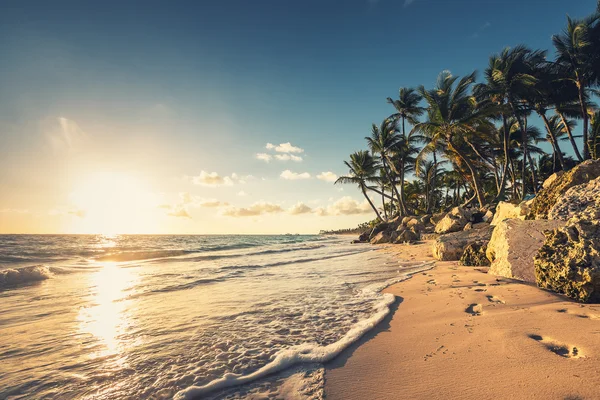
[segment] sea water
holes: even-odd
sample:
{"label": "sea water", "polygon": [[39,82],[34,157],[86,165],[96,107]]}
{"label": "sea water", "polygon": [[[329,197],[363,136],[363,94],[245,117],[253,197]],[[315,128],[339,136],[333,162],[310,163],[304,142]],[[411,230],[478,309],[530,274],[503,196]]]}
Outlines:
{"label": "sea water", "polygon": [[399,259],[368,245],[350,243],[350,237],[305,235],[255,236],[37,235],[0,235],[0,399],[63,398],[117,399],[144,398],[273,399],[277,398],[318,399],[323,397],[323,363],[331,359],[383,319],[395,297],[379,292],[383,287],[432,266]]}

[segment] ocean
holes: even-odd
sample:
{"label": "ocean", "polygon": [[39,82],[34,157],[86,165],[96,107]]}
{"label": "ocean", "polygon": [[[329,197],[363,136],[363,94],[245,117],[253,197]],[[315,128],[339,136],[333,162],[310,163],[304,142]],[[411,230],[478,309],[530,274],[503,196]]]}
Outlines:
{"label": "ocean", "polygon": [[324,363],[334,357],[388,315],[394,296],[379,292],[388,285],[407,278],[409,274],[431,268],[431,264],[402,260],[367,244],[350,244],[349,236],[289,235],[227,235],[165,236],[143,235],[0,235],[0,398],[15,399],[139,399],[201,398],[207,399],[319,399],[323,397]]}

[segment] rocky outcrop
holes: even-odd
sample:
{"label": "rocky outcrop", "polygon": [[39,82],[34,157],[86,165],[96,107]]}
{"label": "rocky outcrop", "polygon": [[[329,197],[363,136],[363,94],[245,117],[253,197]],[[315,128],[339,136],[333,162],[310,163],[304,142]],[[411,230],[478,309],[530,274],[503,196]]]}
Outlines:
{"label": "rocky outcrop", "polygon": [[578,301],[585,302],[600,302],[600,223],[597,219],[593,220],[576,217],[568,221],[565,226],[546,233],[546,238],[534,261],[536,281],[540,287],[564,294]]}
{"label": "rocky outcrop", "polygon": [[442,218],[435,226],[435,233],[443,234],[460,231],[460,230],[464,229],[465,225],[469,222],[472,214],[471,212],[461,207],[455,207]]}
{"label": "rocky outcrop", "polygon": [[438,237],[433,244],[433,257],[441,261],[455,261],[460,259],[466,248],[469,244],[477,243],[484,244],[490,239],[492,232],[492,227],[489,226],[482,229],[474,229],[446,234]]}
{"label": "rocky outcrop", "polygon": [[526,209],[525,202],[518,205],[506,202],[499,202],[496,208],[496,211],[490,224],[496,226],[502,221],[506,219],[525,219],[526,215]]}
{"label": "rocky outcrop", "polygon": [[550,210],[548,214],[548,219],[553,219],[568,220],[573,217],[581,217],[592,220],[597,219],[600,215],[600,177],[586,183],[572,187],[559,197],[554,205]]}
{"label": "rocky outcrop", "polygon": [[535,278],[533,258],[544,242],[545,238],[544,231],[554,229],[565,224],[561,221],[544,220],[530,221],[516,219],[510,219],[497,223],[487,247],[486,255],[491,264],[489,272],[491,274],[513,278],[535,283]]}
{"label": "rocky outcrop", "polygon": [[385,231],[381,231],[371,238],[370,241],[371,244],[379,244],[390,243],[391,238],[389,233]]}
{"label": "rocky outcrop", "polygon": [[538,193],[532,203],[526,219],[547,219],[550,211],[556,203],[558,198],[567,192],[572,187],[586,183],[600,176],[600,160],[588,160],[581,163],[569,171],[557,177]]}
{"label": "rocky outcrop", "polygon": [[459,261],[460,264],[464,266],[489,266],[490,263],[486,256],[487,242],[477,242],[468,245],[465,249]]}

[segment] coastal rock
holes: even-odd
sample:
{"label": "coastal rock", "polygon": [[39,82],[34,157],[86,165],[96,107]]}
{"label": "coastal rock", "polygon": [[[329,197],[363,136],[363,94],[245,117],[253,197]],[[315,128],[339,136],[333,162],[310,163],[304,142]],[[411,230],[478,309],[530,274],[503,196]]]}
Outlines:
{"label": "coastal rock", "polygon": [[390,224],[385,222],[382,222],[374,227],[371,233],[370,232],[369,240],[371,240],[377,236],[380,232],[387,230],[390,226]]}
{"label": "coastal rock", "polygon": [[547,219],[549,212],[556,203],[558,198],[567,192],[567,190],[575,186],[583,184],[600,177],[600,160],[586,160],[567,172],[558,176],[544,188],[543,188],[533,200],[527,219]]}
{"label": "coastal rock", "polygon": [[406,229],[405,231],[399,232],[397,237],[394,242],[394,243],[399,244],[399,243],[412,242],[419,240],[419,235],[413,231],[409,229]]}
{"label": "coastal rock", "polygon": [[505,202],[499,202],[496,208],[496,211],[490,224],[496,226],[502,221],[506,219],[525,219],[526,214],[522,206],[524,203],[517,205],[511,203]]}
{"label": "coastal rock", "polygon": [[431,219],[431,215],[429,214],[425,214],[427,215],[422,216],[419,218],[419,222],[424,225],[430,224]]}
{"label": "coastal rock", "polygon": [[543,182],[542,187],[544,188],[548,188],[556,179],[564,174],[564,171],[559,171],[555,173],[554,173],[551,175]]}
{"label": "coastal rock", "polygon": [[390,236],[387,232],[383,231],[378,233],[373,237],[371,238],[370,243],[373,244],[378,244],[389,243],[390,241]]}
{"label": "coastal rock", "polygon": [[410,220],[414,219],[414,217],[408,216],[407,216],[403,218],[401,224],[405,226],[407,226]]}
{"label": "coastal rock", "polygon": [[464,230],[466,231],[469,230],[473,229],[473,224],[472,222],[468,222],[463,229]]}
{"label": "coastal rock", "polygon": [[477,242],[468,245],[465,249],[459,261],[460,264],[464,266],[489,266],[490,263],[486,256],[487,242]]}
{"label": "coastal rock", "polygon": [[492,210],[488,210],[483,214],[482,221],[482,222],[489,223],[493,220],[494,216],[494,212],[490,211]]}
{"label": "coastal rock", "polygon": [[435,225],[440,221],[446,216],[446,213],[442,212],[434,214],[430,217],[430,223],[434,225]]}
{"label": "coastal rock", "polygon": [[358,241],[359,240],[361,242],[365,242],[369,241],[370,232],[368,231],[366,231],[359,235]]}
{"label": "coastal rock", "polygon": [[572,187],[559,197],[554,205],[550,210],[548,214],[548,219],[553,219],[568,220],[573,217],[587,215],[587,219],[598,219],[600,212],[600,177],[586,183]]}
{"label": "coastal rock", "polygon": [[538,286],[557,292],[562,293],[578,301],[585,302],[600,302],[600,222],[596,220],[583,219],[577,218],[570,219],[566,226],[546,233],[545,241],[535,258],[535,273]]}
{"label": "coastal rock", "polygon": [[535,278],[533,258],[544,242],[545,238],[543,231],[554,229],[563,225],[563,221],[541,220],[536,221],[516,219],[509,219],[501,222],[495,227],[491,238],[487,246],[486,255],[491,264],[489,273],[492,274],[531,282],[535,282]]}
{"label": "coastal rock", "polygon": [[468,245],[474,243],[486,243],[491,237],[493,228],[489,226],[485,229],[474,229],[466,231],[460,231],[439,236],[433,244],[433,257],[441,261],[455,261],[460,259]]}
{"label": "coastal rock", "polygon": [[436,224],[435,228],[435,232],[440,234],[444,234],[448,233],[455,232],[462,230],[469,221],[471,217],[471,213],[465,209],[461,207],[455,207],[449,212]]}

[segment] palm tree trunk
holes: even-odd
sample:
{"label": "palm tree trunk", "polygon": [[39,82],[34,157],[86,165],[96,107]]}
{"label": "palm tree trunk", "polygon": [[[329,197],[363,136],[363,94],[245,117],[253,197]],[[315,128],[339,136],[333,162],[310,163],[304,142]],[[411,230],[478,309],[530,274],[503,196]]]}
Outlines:
{"label": "palm tree trunk", "polygon": [[552,144],[554,152],[561,166],[561,170],[565,170],[565,165],[562,153],[556,137],[549,124],[549,122],[544,112],[538,112],[544,123]]}
{"label": "palm tree trunk", "polygon": [[390,182],[392,189],[392,194],[395,190],[397,196],[400,197],[397,189],[394,183],[391,178],[388,170],[387,159],[386,155],[384,153],[381,158],[385,175],[389,182]]}
{"label": "palm tree trunk", "polygon": [[590,150],[588,140],[588,116],[587,109],[584,98],[584,87],[578,75],[576,83],[578,89],[578,93],[583,122],[583,145],[584,143],[583,152],[583,156],[584,160],[588,160],[590,157]]}
{"label": "palm tree trunk", "polygon": [[528,157],[527,155],[528,151],[527,144],[527,132],[525,128],[523,123],[519,117],[515,106],[513,101],[509,101],[514,116],[521,131],[522,147],[523,154],[522,167],[522,188],[521,199],[522,201],[526,194],[526,187],[525,178],[526,172],[526,165]]}
{"label": "palm tree trunk", "polygon": [[385,188],[383,182],[382,183],[381,188],[382,192],[381,197],[382,204],[384,217],[386,222],[388,220],[388,216],[386,208],[385,197],[384,192],[385,194]]}
{"label": "palm tree trunk", "polygon": [[401,211],[401,215],[404,216],[408,215],[408,211],[405,200],[404,189],[404,183],[405,179],[404,174],[404,168],[403,161],[402,159],[402,164],[400,167],[400,184],[399,199],[399,203]]}
{"label": "palm tree trunk", "polygon": [[376,214],[379,220],[382,221],[383,221],[379,212],[372,202],[368,195],[367,196],[366,190],[364,186],[361,186],[361,190],[364,196],[367,200],[370,205]]}
{"label": "palm tree trunk", "polygon": [[530,153],[528,153],[528,160],[530,164],[531,172],[532,184],[533,190],[535,195],[537,195],[537,180],[535,168],[535,165],[532,158]]}
{"label": "palm tree trunk", "polygon": [[563,113],[558,111],[556,111],[559,116],[560,116],[570,141],[575,153],[577,158],[578,158],[579,162],[580,162],[584,161],[580,153],[577,145],[572,134],[572,131],[568,124],[566,119]]}
{"label": "palm tree trunk", "polygon": [[448,140],[449,147],[463,160],[469,169],[471,173],[472,177],[473,189],[477,197],[479,205],[483,208],[484,204],[483,196],[481,194],[479,180],[477,176],[476,171],[473,165],[466,155],[460,150],[452,144],[451,140]]}
{"label": "palm tree trunk", "polygon": [[506,116],[503,112],[502,116],[503,124],[503,144],[504,160],[504,164],[502,173],[500,181],[500,187],[498,191],[497,200],[503,200],[505,191],[506,183],[506,178],[508,171],[510,161],[509,148],[509,130]]}

